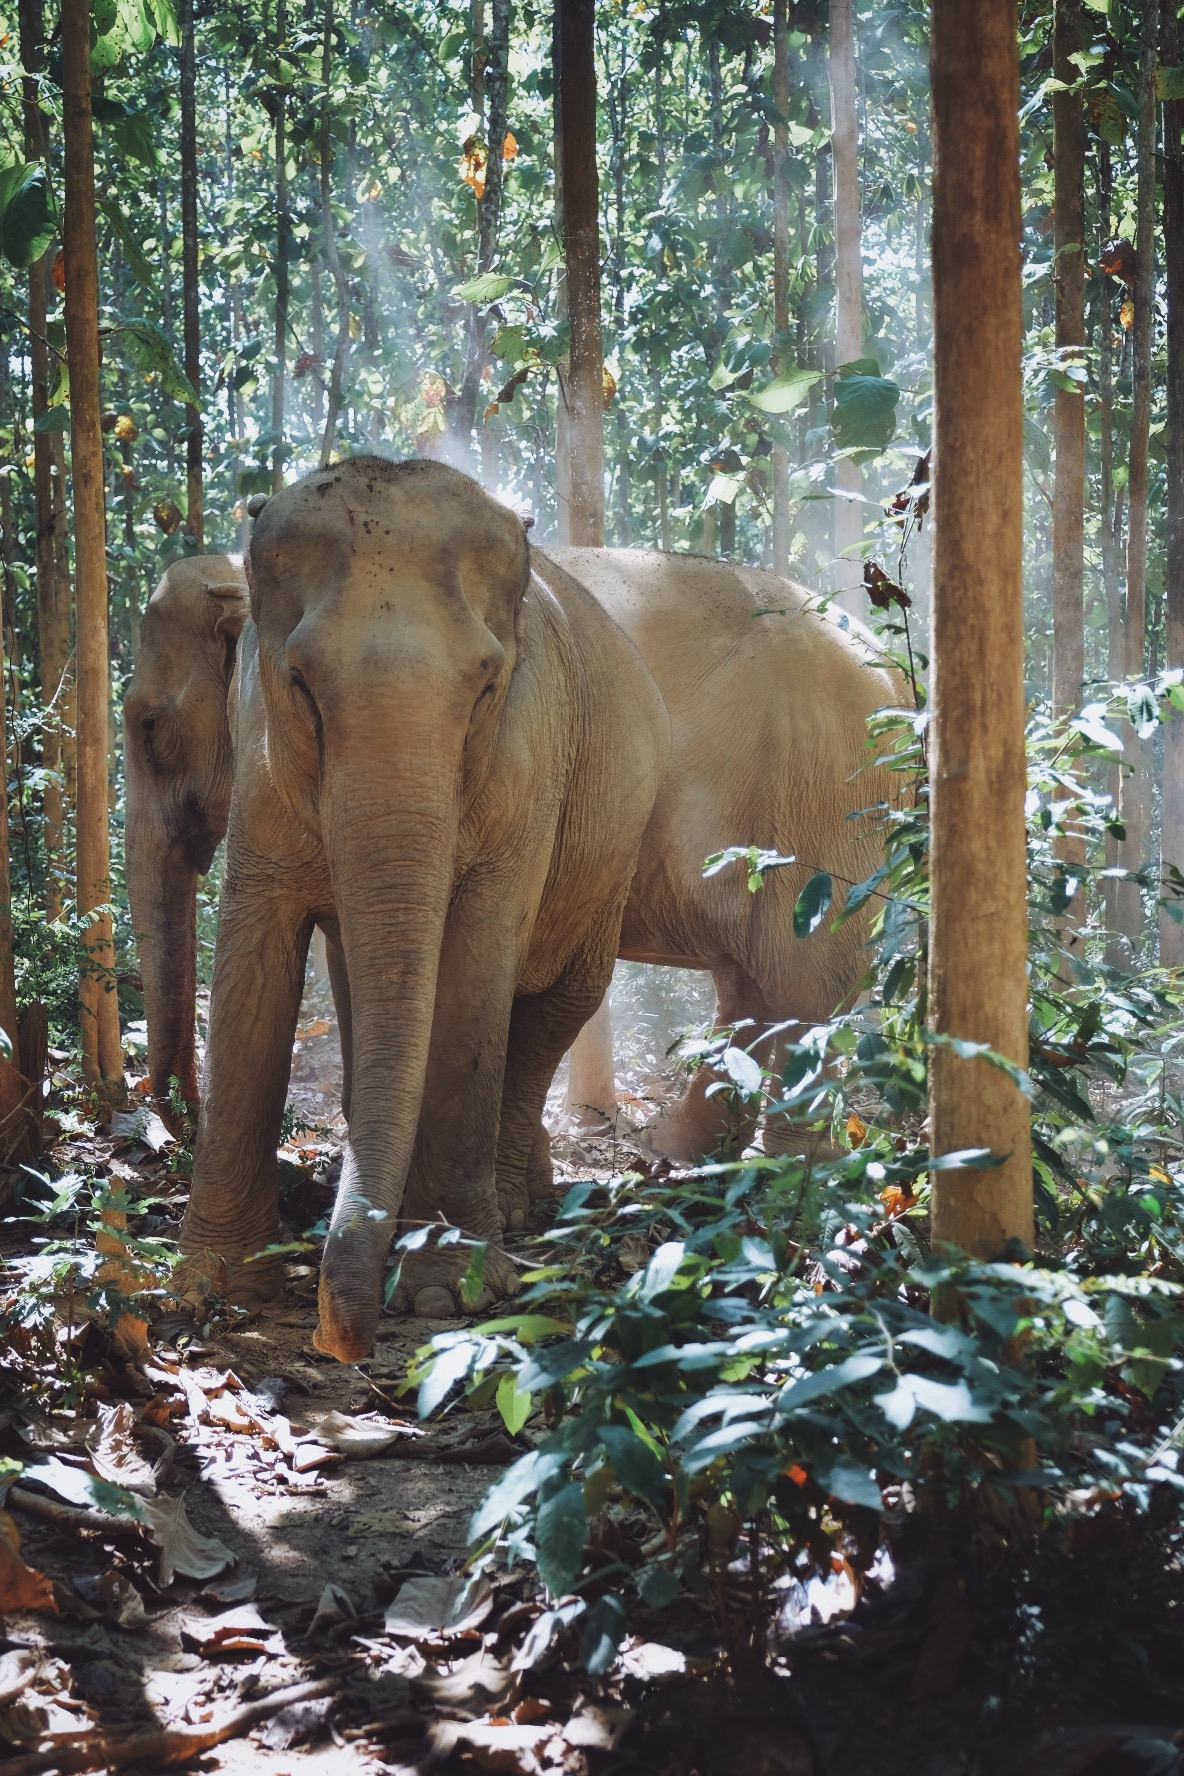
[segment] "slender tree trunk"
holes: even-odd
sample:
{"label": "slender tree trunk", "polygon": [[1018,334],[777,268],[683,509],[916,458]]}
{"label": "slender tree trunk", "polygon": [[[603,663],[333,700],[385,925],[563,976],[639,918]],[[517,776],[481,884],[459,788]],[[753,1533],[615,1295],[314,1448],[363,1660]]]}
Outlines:
{"label": "slender tree trunk", "polygon": [[[650,371],[657,459],[656,482],[657,504],[657,538],[659,547],[666,552],[671,549],[671,533],[669,512],[669,473],[665,447],[661,440],[665,407],[660,369],[655,358]],[[656,47],[654,75],[654,119],[657,171],[657,206],[660,210],[664,204],[667,173],[667,154],[664,69],[665,49],[664,41],[659,40]]]}
{"label": "slender tree trunk", "polygon": [[122,1080],[118,1003],[115,989],[113,928],[110,911],[94,912],[110,905],[108,773],[109,672],[108,663],[108,591],[105,546],[105,495],[99,371],[98,298],[88,0],[63,0],[61,19],[65,153],[64,263],[66,336],[70,378],[72,485],[78,609],[78,689],[77,903],[80,915],[95,913],[84,940],[87,957],[80,984],[83,1065],[86,1078],[97,1083]]}
{"label": "slender tree trunk", "polygon": [[[62,729],[65,717],[63,684],[69,653],[69,579],[59,576],[59,558],[64,552],[55,540],[59,522],[64,536],[65,526],[60,507],[63,491],[60,483],[55,490],[53,436],[33,429],[36,540],[35,547],[41,701],[49,713],[42,729],[41,758],[46,775],[43,796],[46,914],[51,921],[61,914],[66,877]],[[40,105],[38,76],[44,68],[43,0],[20,0],[21,60],[27,75],[23,88],[25,154],[28,161],[47,160],[47,121]],[[50,388],[50,353],[46,335],[51,255],[49,251],[28,268],[28,302],[31,412],[34,423],[47,411]]]}
{"label": "slender tree trunk", "polygon": [[[200,302],[198,260],[198,179],[196,122],[196,66],[194,28],[194,0],[179,0],[178,12],[181,35],[180,126],[184,369],[195,392],[201,392],[200,338]],[[187,528],[199,551],[204,548],[203,429],[200,407],[185,403],[187,502]]]}
{"label": "slender tree trunk", "polygon": [[[1054,193],[1055,333],[1060,371],[1084,364],[1085,322],[1084,250],[1084,119],[1079,70],[1069,58],[1082,50],[1082,0],[1056,0],[1054,23],[1054,74],[1066,89],[1054,92]],[[1057,385],[1054,420],[1055,450],[1052,589],[1053,623],[1052,700],[1054,717],[1063,723],[1080,707],[1085,668],[1084,583],[1085,412],[1084,388],[1076,383],[1071,388]],[[1057,839],[1056,856],[1080,878],[1086,847],[1079,832],[1069,832]],[[1069,905],[1067,923],[1078,924],[1084,912],[1084,895],[1079,889]]]}
{"label": "slender tree trunk", "polygon": [[281,58],[286,45],[287,0],[277,0],[276,19],[276,63],[278,75],[274,127],[275,161],[276,227],[274,338],[275,363],[272,398],[273,466],[273,491],[279,491],[284,483],[285,450],[284,445],[286,362],[290,282],[291,224],[287,167],[287,100],[286,67]]}
{"label": "slender tree trunk", "polygon": [[[1022,441],[1019,90],[1016,0],[933,0],[931,66],[934,133],[933,254],[935,346],[933,762],[930,1017],[936,1035],[983,1042],[1021,1068],[1027,1061],[1027,946],[1022,571]],[[934,1241],[989,1257],[1017,1238],[1030,1247],[1034,1238],[1028,1101],[1003,1070],[937,1047],[931,1073],[931,1145],[936,1154],[983,1146],[1004,1157],[996,1169],[957,1168],[933,1173]]]}
{"label": "slender tree trunk", "polygon": [[[1120,518],[1115,499],[1113,467],[1113,320],[1109,286],[1103,281],[1099,305],[1098,373],[1099,385],[1099,431],[1100,551],[1107,616],[1107,674],[1113,682],[1123,677],[1122,602],[1119,569]],[[1097,148],[1098,164],[1099,248],[1110,239],[1112,195],[1112,170],[1109,144],[1099,137]],[[1113,968],[1122,965],[1122,946],[1117,934],[1117,879],[1107,876],[1103,884],[1104,919],[1107,930],[1106,963]],[[1113,810],[1118,813],[1121,791],[1121,768],[1116,762],[1107,769],[1107,784]],[[1107,869],[1119,868],[1119,840],[1107,830],[1105,847]]]}
{"label": "slender tree trunk", "polygon": [[333,0],[326,0],[322,52],[322,107],[320,123],[320,201],[325,259],[333,279],[337,297],[338,325],[327,395],[326,412],[319,459],[322,469],[330,463],[340,410],[350,347],[350,288],[341,263],[332,204],[332,168],[333,164],[331,87],[332,67]]}
{"label": "slender tree trunk", "polygon": [[[773,100],[777,115],[774,127],[773,253],[774,273],[774,367],[776,374],[788,371],[789,311],[789,256],[788,113],[790,90],[788,36],[788,0],[773,0],[774,59]],[[791,532],[788,452],[783,444],[773,442],[771,458],[772,496],[772,568],[779,573],[788,573]]]}
{"label": "slender tree trunk", "polygon": [[603,386],[597,160],[596,155],[596,76],[594,46],[594,0],[556,0],[559,26],[564,227],[567,296],[571,335],[568,405],[571,434],[571,541],[583,545],[604,545]]}
{"label": "slender tree trunk", "polygon": [[[834,191],[836,303],[835,359],[837,369],[862,357],[862,272],[855,50],[853,0],[830,0],[830,38],[829,71],[832,106],[832,152]],[[851,594],[842,601],[852,612],[863,609],[865,601],[857,589],[861,579],[859,552],[863,537],[863,509],[858,497],[840,498],[835,501],[835,586]],[[835,464],[835,486],[843,493],[858,496],[862,491],[862,473],[856,464],[844,457]]]}
{"label": "slender tree trunk", "polygon": [[[570,353],[557,366],[555,481],[556,505],[556,539],[560,545],[571,543],[571,429],[569,403]],[[552,24],[554,200],[554,228],[566,256],[562,119],[563,97],[560,75],[561,53],[561,23],[558,0],[554,0]],[[569,320],[566,263],[557,272],[557,312],[560,321]]]}
{"label": "slender tree trunk", "polygon": [[[555,0],[562,181],[563,231],[571,341],[566,393],[570,472],[570,542],[579,545],[603,547],[605,534],[603,451],[603,377],[599,251],[594,0]],[[612,1076],[611,1027],[607,1001],[571,1047],[567,1105],[570,1112],[586,1114],[588,1108],[609,1116],[615,1113],[615,1087],[612,1083],[611,1103],[604,1102]]]}
{"label": "slender tree trunk", "polygon": [[[1155,279],[1155,154],[1156,120],[1154,78],[1158,30],[1158,0],[1142,0],[1140,26],[1139,122],[1137,136],[1137,215],[1132,352],[1132,408],[1129,464],[1123,673],[1130,680],[1142,679],[1146,670],[1146,585],[1151,369]],[[1123,724],[1126,766],[1120,793],[1121,820],[1126,832],[1119,853],[1123,867],[1135,871],[1147,864],[1150,839],[1149,783],[1142,745],[1130,724]],[[1131,947],[1132,961],[1144,924],[1143,893],[1137,882],[1129,880],[1118,883],[1116,925]]]}
{"label": "slender tree trunk", "polygon": [[[507,118],[510,0],[492,0],[488,46],[483,55],[483,94],[488,107],[487,141],[484,191],[477,203],[477,275],[489,273],[496,257],[504,166],[503,152]],[[483,373],[489,360],[486,314],[483,307],[474,304],[469,319],[469,343],[461,389],[452,416],[451,427],[467,458],[471,452],[473,430],[476,423]]]}
{"label": "slender tree trunk", "polygon": [[[1184,668],[1184,101],[1169,98],[1163,105],[1164,154],[1163,170],[1164,251],[1167,277],[1167,545],[1165,570],[1166,668]],[[1184,715],[1174,712],[1166,725],[1162,782],[1160,867],[1165,882],[1173,870],[1184,878]],[[1163,967],[1184,968],[1184,925],[1162,908],[1159,917],[1160,961]],[[1171,67],[1178,65],[1180,42],[1175,0],[1164,0],[1161,13],[1161,64]],[[1169,894],[1165,897],[1184,912],[1184,902]]]}
{"label": "slender tree trunk", "polygon": [[[623,351],[625,332],[625,262],[626,169],[629,155],[629,96],[626,51],[622,43],[620,68],[616,82],[610,85],[609,99],[613,144],[613,174],[616,235],[613,256],[613,318],[617,352]],[[622,400],[616,400],[614,419],[615,441],[616,545],[626,548],[631,542],[631,428]]]}

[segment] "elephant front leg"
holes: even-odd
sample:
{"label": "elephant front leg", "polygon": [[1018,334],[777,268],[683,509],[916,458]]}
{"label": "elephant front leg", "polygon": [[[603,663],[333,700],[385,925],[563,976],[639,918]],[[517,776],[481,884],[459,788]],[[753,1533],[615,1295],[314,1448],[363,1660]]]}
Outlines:
{"label": "elephant front leg", "polygon": [[277,1147],[286,1098],[312,918],[295,896],[276,895],[274,872],[265,867],[240,877],[230,857],[220,916],[202,1103],[195,1149],[192,1193],[180,1233],[183,1284],[210,1287],[239,1301],[264,1299],[277,1291],[283,1277],[277,1260],[254,1260],[252,1255],[275,1242],[279,1227]]}

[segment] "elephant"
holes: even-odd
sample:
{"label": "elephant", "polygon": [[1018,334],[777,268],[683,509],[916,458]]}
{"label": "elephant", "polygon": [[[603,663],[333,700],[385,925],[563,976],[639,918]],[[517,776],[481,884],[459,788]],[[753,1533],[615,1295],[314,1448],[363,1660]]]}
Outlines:
{"label": "elephant", "polygon": [[[636,646],[570,575],[553,589],[533,577],[523,524],[460,473],[437,462],[354,457],[276,493],[256,521],[248,562],[254,632],[239,661],[235,773],[192,1192],[180,1238],[191,1264],[238,1290],[268,1262],[252,1259],[277,1232],[275,1153],[309,934],[317,918],[332,926],[344,952],[352,1015],[352,1099],[342,1175],[321,1265],[317,1346],[347,1362],[365,1356],[377,1331],[384,1265],[395,1226],[445,1221],[485,1245],[484,1282],[490,1296],[513,1292],[514,1270],[500,1245],[499,1178],[526,1181],[556,1064],[607,989],[637,856],[668,762],[671,726],[664,702]],[[408,1296],[418,1313],[452,1312],[455,1251],[428,1248],[413,1255]]]}
{"label": "elephant", "polygon": [[124,705],[126,786],[125,858],[132,922],[139,949],[148,1032],[148,1067],[153,1093],[165,1096],[174,1077],[188,1103],[198,1101],[195,1038],[197,877],[207,871],[228,824],[234,767],[227,703],[240,634],[249,613],[242,560],[224,555],[201,555],[172,562],[148,602],[136,666]]}

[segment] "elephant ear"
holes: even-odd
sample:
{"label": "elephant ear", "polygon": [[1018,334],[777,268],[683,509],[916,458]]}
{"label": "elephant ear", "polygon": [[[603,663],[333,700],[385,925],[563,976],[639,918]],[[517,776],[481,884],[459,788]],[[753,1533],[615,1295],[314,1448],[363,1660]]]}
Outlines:
{"label": "elephant ear", "polygon": [[249,613],[247,592],[244,585],[231,582],[220,582],[206,585],[207,595],[215,601],[216,611],[214,626],[214,633],[236,643]]}

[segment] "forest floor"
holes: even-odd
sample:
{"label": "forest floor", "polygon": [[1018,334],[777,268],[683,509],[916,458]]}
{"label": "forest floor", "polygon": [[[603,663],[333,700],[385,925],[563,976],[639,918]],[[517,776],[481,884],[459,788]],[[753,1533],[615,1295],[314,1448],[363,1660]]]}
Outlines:
{"label": "forest floor", "polygon": [[[190,1767],[237,1776],[337,1776],[394,1771],[647,1772],[660,1776],[1161,1776],[1180,1770],[1178,1685],[1129,1677],[1130,1662],[1111,1655],[1180,1578],[1157,1567],[1154,1538],[1107,1539],[1001,1597],[995,1622],[979,1619],[922,1566],[856,1601],[842,1572],[774,1599],[769,1669],[745,1679],[728,1672],[713,1610],[689,1598],[658,1613],[636,1606],[620,1657],[596,1683],[579,1666],[579,1632],[554,1620],[529,1565],[476,1579],[466,1572],[468,1520],[492,1481],[530,1442],[509,1436],[497,1412],[459,1409],[424,1427],[400,1386],[415,1352],[439,1325],[384,1318],[373,1357],[347,1369],[314,1350],[316,1269],[294,1261],[283,1297],[255,1317],[228,1313],[203,1322],[165,1302],[150,1325],[109,1329],[68,1313],[54,1386],[45,1386],[42,1345],[11,1334],[0,1368],[0,1453],[23,1464],[0,1518],[0,1764],[8,1776],[50,1771]],[[311,1005],[301,1027],[291,1093],[297,1118],[321,1126],[292,1132],[286,1149],[292,1217],[303,1225],[325,1204],[336,1141],[334,1031]],[[154,1200],[140,1222],[170,1232],[185,1197],[171,1145],[150,1122],[99,1132],[66,1113],[53,1169],[99,1168]],[[1081,1614],[1094,1613],[1102,1680],[1082,1703],[1080,1686],[1040,1685],[1032,1619],[1059,1609],[1079,1654]],[[556,1140],[557,1182],[608,1176],[630,1160],[630,1139],[567,1131]],[[606,1511],[599,1555],[634,1565],[651,1527],[624,1503]],[[9,1279],[27,1259],[28,1224],[4,1229]]]}

